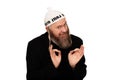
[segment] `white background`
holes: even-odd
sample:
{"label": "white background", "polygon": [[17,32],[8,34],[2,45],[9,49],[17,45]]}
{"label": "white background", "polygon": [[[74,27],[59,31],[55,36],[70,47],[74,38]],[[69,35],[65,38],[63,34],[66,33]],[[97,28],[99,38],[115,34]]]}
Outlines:
{"label": "white background", "polygon": [[46,31],[45,29],[44,22],[44,17],[48,7],[53,7],[51,8],[56,9],[64,13],[67,19],[68,23],[71,33],[80,37],[83,39],[85,48],[86,63],[88,67],[87,68],[87,74],[84,80],[120,80],[120,60],[119,56],[120,52],[120,38],[119,34],[120,34],[119,30],[120,24],[120,4],[119,0],[1,0],[0,3],[0,80],[26,80],[26,50],[28,41],[38,36]]}

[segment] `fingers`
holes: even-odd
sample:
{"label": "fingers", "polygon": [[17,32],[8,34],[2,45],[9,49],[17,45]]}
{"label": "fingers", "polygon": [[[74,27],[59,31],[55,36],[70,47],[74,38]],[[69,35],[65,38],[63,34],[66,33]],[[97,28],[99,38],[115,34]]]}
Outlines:
{"label": "fingers", "polygon": [[61,51],[57,49],[53,49],[54,53],[55,52],[61,53]]}
{"label": "fingers", "polygon": [[82,44],[80,47],[80,50],[83,54],[84,52],[84,46]]}
{"label": "fingers", "polygon": [[80,49],[84,49],[84,46],[82,45],[81,44]]}
{"label": "fingers", "polygon": [[80,51],[84,50],[84,46],[82,45],[81,44],[80,48],[76,48],[72,51],[77,51],[82,50]]}
{"label": "fingers", "polygon": [[77,48],[72,51],[79,51],[81,49]]}
{"label": "fingers", "polygon": [[68,55],[71,55],[77,52],[78,54],[79,52],[81,56],[82,55],[84,54],[84,46],[82,45],[81,44],[80,48],[76,48],[68,53],[70,54]]}
{"label": "fingers", "polygon": [[52,50],[53,46],[54,45],[50,45],[49,48],[49,50]]}
{"label": "fingers", "polygon": [[[84,46],[82,45],[81,44],[80,48],[76,48],[76,49],[70,51],[68,55],[71,55],[75,53],[76,52],[80,53],[82,56],[84,53]],[[57,49],[52,49],[53,47],[53,45],[50,45],[49,48],[50,54],[53,55],[61,56],[61,51]]]}
{"label": "fingers", "polygon": [[68,55],[72,55],[74,52],[74,50],[70,51]]}
{"label": "fingers", "polygon": [[55,55],[60,56],[61,56],[61,51],[56,49],[53,49],[53,50],[55,54]]}
{"label": "fingers", "polygon": [[50,45],[49,48],[50,54],[53,55],[61,56],[61,51],[57,49],[53,49],[53,45]]}
{"label": "fingers", "polygon": [[49,48],[50,55],[54,55],[51,53],[53,53],[53,49],[52,51],[53,45],[50,45]]}

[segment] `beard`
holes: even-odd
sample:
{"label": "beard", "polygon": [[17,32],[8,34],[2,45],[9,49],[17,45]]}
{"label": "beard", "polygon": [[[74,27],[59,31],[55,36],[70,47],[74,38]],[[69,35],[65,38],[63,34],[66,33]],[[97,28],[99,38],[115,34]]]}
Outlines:
{"label": "beard", "polygon": [[59,36],[54,35],[53,30],[52,32],[49,28],[49,33],[51,41],[55,43],[55,44],[61,48],[65,49],[70,47],[72,44],[72,42],[71,37],[69,33],[69,29],[65,32],[59,34]]}

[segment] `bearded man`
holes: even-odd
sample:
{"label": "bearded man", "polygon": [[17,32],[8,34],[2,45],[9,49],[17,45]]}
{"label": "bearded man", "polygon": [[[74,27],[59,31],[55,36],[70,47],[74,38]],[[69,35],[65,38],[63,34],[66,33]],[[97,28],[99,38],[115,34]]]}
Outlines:
{"label": "bearded man", "polygon": [[27,60],[27,76],[26,74],[27,80],[83,80],[83,79],[86,75],[86,67],[87,67],[85,63],[84,48],[82,39],[74,35],[70,34],[69,28],[67,24],[66,18],[65,18],[64,14],[58,11],[52,10],[50,10],[46,13],[44,21],[46,29],[46,31],[45,33],[30,41],[29,41],[27,49],[26,62]]}

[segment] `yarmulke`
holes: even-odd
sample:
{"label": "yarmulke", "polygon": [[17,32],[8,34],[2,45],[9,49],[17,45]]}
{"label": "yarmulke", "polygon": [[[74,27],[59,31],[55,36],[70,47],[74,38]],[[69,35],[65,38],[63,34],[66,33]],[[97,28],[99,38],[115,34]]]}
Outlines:
{"label": "yarmulke", "polygon": [[65,18],[64,14],[58,11],[54,10],[53,10],[49,8],[48,11],[45,16],[44,22],[45,26],[49,26],[58,21],[61,19]]}

